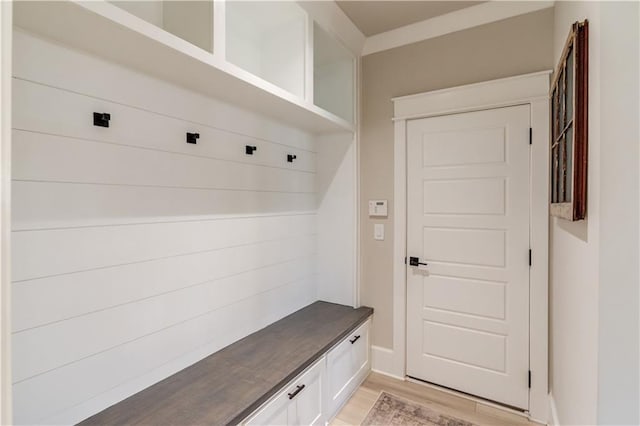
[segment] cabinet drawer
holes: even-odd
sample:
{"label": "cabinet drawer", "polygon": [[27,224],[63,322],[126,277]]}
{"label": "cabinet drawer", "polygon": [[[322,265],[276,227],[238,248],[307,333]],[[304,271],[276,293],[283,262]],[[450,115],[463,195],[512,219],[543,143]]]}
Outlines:
{"label": "cabinet drawer", "polygon": [[348,335],[346,339],[339,344],[330,351],[327,356],[327,368],[328,410],[329,418],[333,416],[349,397],[364,378],[369,370],[370,362],[369,350],[370,346],[369,341],[369,336],[370,320],[368,320],[354,331]]}
{"label": "cabinet drawer", "polygon": [[319,425],[324,424],[323,397],[324,393],[323,382],[325,367],[325,357],[323,357],[290,383],[280,392],[258,410],[243,423],[247,425]]}

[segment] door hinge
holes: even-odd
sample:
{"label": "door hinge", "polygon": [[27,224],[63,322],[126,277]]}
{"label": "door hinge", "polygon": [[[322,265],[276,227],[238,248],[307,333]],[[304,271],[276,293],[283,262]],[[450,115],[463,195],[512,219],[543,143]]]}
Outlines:
{"label": "door hinge", "polygon": [[529,266],[532,266],[532,251],[533,250],[529,249]]}
{"label": "door hinge", "polygon": [[529,390],[531,388],[531,384],[532,380],[531,370],[529,370],[528,373],[528,386]]}
{"label": "door hinge", "polygon": [[529,131],[529,144],[532,145],[532,129],[530,126]]}

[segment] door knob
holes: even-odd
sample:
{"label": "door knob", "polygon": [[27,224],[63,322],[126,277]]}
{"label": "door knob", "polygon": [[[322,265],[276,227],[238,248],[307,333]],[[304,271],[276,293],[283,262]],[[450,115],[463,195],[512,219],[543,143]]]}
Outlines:
{"label": "door knob", "polygon": [[424,262],[420,262],[420,259],[417,257],[411,257],[410,256],[409,261],[410,266],[420,267],[418,266],[423,265],[425,266],[428,264]]}

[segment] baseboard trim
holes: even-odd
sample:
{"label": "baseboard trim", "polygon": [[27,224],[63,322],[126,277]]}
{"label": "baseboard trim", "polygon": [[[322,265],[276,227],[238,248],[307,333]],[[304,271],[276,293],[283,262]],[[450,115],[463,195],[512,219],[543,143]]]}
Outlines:
{"label": "baseboard trim", "polygon": [[397,371],[394,351],[390,349],[378,346],[372,345],[371,349],[372,363],[372,371],[401,380],[405,380],[404,376]]}
{"label": "baseboard trim", "polygon": [[384,371],[373,369],[371,371],[385,376],[399,380],[406,381],[406,378],[404,377],[398,376],[394,374]]}
{"label": "baseboard trim", "polygon": [[561,424],[559,420],[557,412],[557,408],[555,402],[552,392],[549,392],[548,396],[549,406],[549,413],[550,417],[549,422],[549,426],[560,426]]}

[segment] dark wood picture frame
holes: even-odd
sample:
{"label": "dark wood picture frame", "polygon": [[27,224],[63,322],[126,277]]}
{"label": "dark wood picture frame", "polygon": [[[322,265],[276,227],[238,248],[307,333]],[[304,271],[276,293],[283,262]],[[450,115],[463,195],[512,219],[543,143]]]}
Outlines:
{"label": "dark wood picture frame", "polygon": [[588,118],[588,20],[574,23],[563,50],[560,60],[553,77],[550,93],[551,128],[550,149],[550,215],[574,221],[585,219],[587,207]]}

